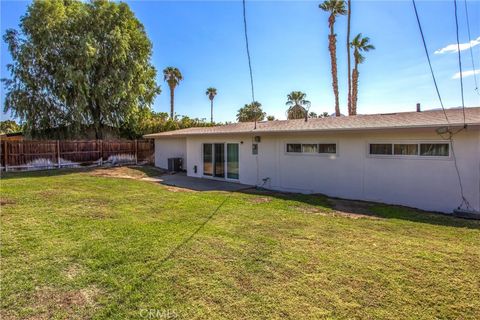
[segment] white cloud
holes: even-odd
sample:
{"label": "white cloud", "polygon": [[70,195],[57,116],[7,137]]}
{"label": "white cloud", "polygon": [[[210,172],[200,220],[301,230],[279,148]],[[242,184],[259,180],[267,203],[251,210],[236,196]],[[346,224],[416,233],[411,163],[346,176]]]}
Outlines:
{"label": "white cloud", "polygon": [[[458,52],[457,44],[450,44],[445,47],[437,50],[434,52],[435,54],[452,53]],[[478,45],[480,45],[480,36],[476,39],[472,40],[468,43],[461,43],[460,46],[460,51],[466,50],[470,48],[470,45],[472,48]]]}
{"label": "white cloud", "polygon": [[[480,69],[474,69],[476,70],[472,70],[464,71],[463,70],[462,75],[464,78],[469,76],[473,76],[475,74],[480,74]],[[452,79],[459,79],[460,77],[460,72],[456,72],[452,77]]]}

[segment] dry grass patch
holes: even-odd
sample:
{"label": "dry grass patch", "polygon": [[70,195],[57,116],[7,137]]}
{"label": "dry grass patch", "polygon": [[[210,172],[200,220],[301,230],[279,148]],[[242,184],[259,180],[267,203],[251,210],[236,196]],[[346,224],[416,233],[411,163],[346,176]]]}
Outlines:
{"label": "dry grass patch", "polygon": [[252,198],[248,200],[252,203],[258,204],[261,203],[267,203],[272,201],[272,199],[267,197],[255,197],[257,198]]}
{"label": "dry grass patch", "polygon": [[92,176],[103,177],[121,178],[130,179],[135,179],[139,180],[146,179],[153,176],[159,176],[165,173],[163,170],[156,168],[152,167],[128,166],[119,166],[117,167],[102,167],[96,168],[88,172],[87,174]]}
{"label": "dry grass patch", "polygon": [[0,198],[0,206],[11,205],[15,204],[16,202],[13,200],[5,198]]}
{"label": "dry grass patch", "polygon": [[367,202],[357,201],[338,199],[329,198],[328,200],[331,204],[333,208],[332,213],[336,215],[343,216],[355,219],[361,218],[380,219],[380,217],[374,215],[372,209],[374,205]]}
{"label": "dry grass patch", "polygon": [[65,271],[65,277],[70,280],[73,280],[84,273],[84,271],[82,267],[78,264],[71,264]]}

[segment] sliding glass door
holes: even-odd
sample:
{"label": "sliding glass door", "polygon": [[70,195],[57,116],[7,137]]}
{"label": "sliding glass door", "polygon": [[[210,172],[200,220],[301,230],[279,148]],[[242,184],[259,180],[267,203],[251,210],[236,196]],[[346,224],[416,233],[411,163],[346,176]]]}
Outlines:
{"label": "sliding glass door", "polygon": [[203,145],[203,175],[210,176],[218,178],[239,179],[239,145],[236,143],[207,143]]}
{"label": "sliding glass door", "polygon": [[228,143],[227,146],[227,178],[232,179],[239,179],[239,145],[236,143]]}
{"label": "sliding glass door", "polygon": [[213,174],[213,144],[203,144],[203,174],[206,176],[212,176]]}
{"label": "sliding glass door", "polygon": [[225,147],[223,143],[217,143],[215,144],[214,145],[214,177],[223,178],[225,177]]}

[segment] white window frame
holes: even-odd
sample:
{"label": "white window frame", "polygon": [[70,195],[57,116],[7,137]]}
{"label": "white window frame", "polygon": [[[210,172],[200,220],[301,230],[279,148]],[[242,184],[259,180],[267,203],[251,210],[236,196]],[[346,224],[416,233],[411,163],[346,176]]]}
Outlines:
{"label": "white window frame", "polygon": [[[283,142],[284,150],[284,155],[291,156],[310,156],[331,157],[338,157],[339,155],[339,145],[338,141],[332,141],[330,140],[326,141],[310,140],[307,140],[303,141],[285,141]],[[318,152],[287,152],[287,144],[298,144],[302,145],[307,144],[314,144],[318,145],[323,144],[335,144],[336,146],[336,152],[334,153],[321,153],[317,151]],[[303,147],[300,148],[303,150]],[[318,151],[318,146],[317,149]]]}
{"label": "white window frame", "polygon": [[[451,150],[452,146],[450,141],[442,140],[370,140],[366,142],[365,150],[366,150],[366,158],[399,159],[420,160],[452,160],[452,152]],[[424,156],[420,155],[421,144],[449,144],[448,156]],[[415,155],[394,155],[394,144],[417,144],[419,154]],[[370,144],[392,144],[392,154],[370,154]]]}

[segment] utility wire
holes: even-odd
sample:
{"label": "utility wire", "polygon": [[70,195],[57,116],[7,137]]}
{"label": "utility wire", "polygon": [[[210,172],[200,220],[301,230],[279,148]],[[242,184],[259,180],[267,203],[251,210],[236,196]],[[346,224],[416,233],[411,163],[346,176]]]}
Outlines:
{"label": "utility wire", "polygon": [[257,120],[256,109],[254,105],[255,101],[254,86],[253,74],[252,69],[250,52],[249,47],[248,34],[247,29],[246,8],[246,0],[242,0],[243,8],[243,13],[244,31],[246,47],[249,69],[251,88],[252,103],[252,107],[254,107],[254,120],[255,122],[254,127],[256,130],[256,124]]}
{"label": "utility wire", "polygon": [[460,192],[462,200],[461,204],[459,205],[458,209],[461,209],[465,204],[466,209],[474,211],[473,210],[470,204],[466,198],[464,194],[463,186],[459,169],[456,159],[454,148],[453,133],[452,135],[451,133],[449,138],[451,147],[452,155],[454,162],[455,169],[458,177],[458,180],[460,188]]}
{"label": "utility wire", "polygon": [[[465,111],[463,95],[463,84],[461,66],[460,52],[459,48],[458,29],[457,9],[456,4],[456,0],[454,0],[455,6],[456,32],[457,30],[457,47],[459,54],[459,62],[461,79],[462,97],[462,102],[464,122],[464,127],[457,131],[453,132],[448,128],[449,137],[447,138],[450,142],[452,156],[455,168],[457,175],[460,188],[460,194],[462,201],[458,207],[460,210],[465,204],[467,210],[472,209],[470,205],[464,194],[463,186],[462,181],[455,154],[453,136],[466,128],[465,121]],[[450,124],[448,117],[446,113],[436,80],[431,63],[425,39],[419,17],[416,5],[415,0],[411,0],[413,5],[417,21],[421,35],[425,51],[433,80],[440,103],[444,114],[448,124]]]}
{"label": "utility wire", "polygon": [[[459,36],[458,14],[457,9],[457,0],[454,0],[454,8],[456,32],[457,47],[458,55],[458,60],[460,76],[460,81],[461,93],[463,116],[463,120],[464,124],[463,129],[467,128],[466,127],[465,108],[464,98],[463,77],[462,71],[461,56]],[[465,198],[463,188],[460,172],[458,166],[454,149],[453,135],[451,133],[449,141],[450,141],[454,163],[457,174],[460,187],[460,191],[462,199],[462,202],[458,208],[461,209],[465,203],[465,205],[467,210],[472,209],[467,199]]]}
{"label": "utility wire", "polygon": [[464,0],[465,8],[466,20],[468,33],[470,54],[471,58],[472,65],[473,71],[474,80],[475,84],[475,89],[476,93],[480,95],[480,94],[477,81],[475,65],[474,60],[473,51],[471,43],[471,36],[469,18],[468,9],[467,0]]}
{"label": "utility wire", "polygon": [[[141,276],[137,282],[133,282],[132,284],[124,294],[120,296],[118,300],[116,301],[116,305],[120,305],[124,304],[128,302],[134,292],[139,289],[143,285],[167,262],[173,259],[175,255],[187,245],[205,226],[217,213],[221,208],[228,200],[227,196],[210,214],[188,237],[183,240],[172,249],[166,256],[159,260],[141,261],[143,264],[143,266],[151,266],[150,270],[145,274]],[[114,304],[111,304],[110,307],[105,308],[102,314],[103,318],[112,316],[112,308],[114,308]]]}
{"label": "utility wire", "polygon": [[436,89],[437,95],[441,105],[444,114],[447,122],[448,124],[450,123],[445,109],[444,106],[437,83],[432,66],[430,58],[422,28],[419,17],[416,5],[415,0],[412,0],[412,2],[414,9],[418,25],[422,39],[424,48],[428,62],[430,69],[433,81]]}
{"label": "utility wire", "polygon": [[461,55],[459,37],[458,15],[457,12],[457,0],[454,0],[454,7],[456,31],[457,46],[458,56],[458,60],[460,76],[461,95],[462,103],[463,116],[464,128],[466,124],[465,113],[464,93],[463,82],[463,77],[461,59]]}

